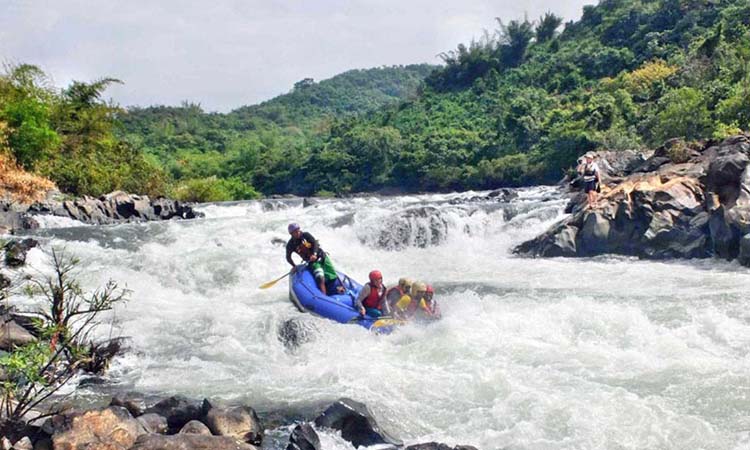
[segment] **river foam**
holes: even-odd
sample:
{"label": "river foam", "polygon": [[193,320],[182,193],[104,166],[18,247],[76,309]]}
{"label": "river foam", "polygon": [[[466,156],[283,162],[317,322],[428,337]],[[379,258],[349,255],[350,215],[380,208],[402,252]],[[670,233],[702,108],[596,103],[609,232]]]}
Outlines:
{"label": "river foam", "polygon": [[[39,230],[38,235],[53,245],[66,247],[85,261],[82,283],[91,289],[112,278],[132,291],[130,302],[115,311],[116,329],[105,331],[131,336],[131,352],[115,361],[110,375],[117,386],[160,395],[177,394],[248,403],[262,412],[283,410],[296,417],[309,416],[343,395],[368,404],[384,427],[407,443],[432,441],[474,445],[482,449],[732,449],[749,448],[750,379],[750,313],[744,305],[750,278],[745,268],[718,261],[651,262],[621,257],[581,259],[528,259],[511,256],[511,247],[539,233],[563,216],[564,200],[554,188],[521,189],[518,197],[506,203],[474,199],[485,193],[324,200],[304,209],[300,201],[265,201],[202,206],[207,218],[190,221]],[[445,319],[430,326],[410,325],[388,336],[376,336],[357,326],[345,326],[299,313],[288,300],[285,281],[266,291],[257,286],[286,272],[283,243],[289,221],[296,221],[318,238],[339,269],[362,281],[373,267],[383,271],[387,285],[406,275],[434,283]],[[389,232],[387,219],[396,212],[423,207],[433,208],[446,225],[435,245],[418,249],[416,237],[399,249],[381,249],[370,236]],[[279,338],[279,326],[292,317],[306,321],[316,330],[311,340],[289,349]],[[265,448],[285,448],[288,426],[270,432]],[[350,448],[339,436],[323,433],[326,448]],[[30,253],[32,267],[48,269],[40,250]],[[426,226],[418,216],[408,229]]]}

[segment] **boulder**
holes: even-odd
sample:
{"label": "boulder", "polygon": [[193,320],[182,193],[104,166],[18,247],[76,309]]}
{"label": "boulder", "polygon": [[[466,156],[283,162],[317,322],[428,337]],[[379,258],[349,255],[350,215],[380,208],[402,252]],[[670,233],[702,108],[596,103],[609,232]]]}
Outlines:
{"label": "boulder", "polygon": [[236,439],[256,445],[261,445],[264,432],[257,414],[253,408],[246,406],[239,406],[228,408],[217,408],[212,406],[208,400],[204,400],[203,406],[203,410],[205,414],[205,423],[214,435],[225,436],[230,436]]}
{"label": "boulder", "polygon": [[30,332],[21,326],[14,320],[12,315],[9,314],[0,315],[0,349],[5,350],[9,350],[17,346],[22,346],[35,341],[36,339]]}
{"label": "boulder", "polygon": [[152,413],[148,413],[140,416],[136,419],[143,427],[148,433],[162,434],[166,434],[168,431],[168,424],[166,418],[158,414]]}
{"label": "boulder", "polygon": [[360,237],[362,241],[380,249],[399,250],[409,247],[418,247],[423,248],[438,245],[447,238],[450,223],[444,210],[429,206],[411,208],[397,212],[377,222],[378,230]]}
{"label": "boulder", "polygon": [[321,450],[320,439],[312,426],[306,423],[300,424],[295,427],[291,434],[289,443],[286,448],[286,450]]}
{"label": "boulder", "polygon": [[33,450],[34,448],[32,442],[30,438],[26,436],[19,440],[13,444],[13,450]]}
{"label": "boulder", "polygon": [[279,327],[278,332],[278,338],[287,348],[292,349],[297,347],[304,343],[309,342],[313,340],[317,331],[315,323],[296,318],[285,320]]}
{"label": "boulder", "polygon": [[328,407],[314,422],[317,428],[328,428],[340,431],[342,438],[352,443],[355,448],[361,446],[369,446],[379,444],[389,444],[399,446],[403,444],[380,428],[369,409],[365,404],[346,398],[342,398],[335,403]]}
{"label": "boulder", "polygon": [[38,246],[38,243],[35,239],[27,238],[20,241],[10,241],[5,244],[5,262],[8,267],[18,267],[25,264],[28,251],[33,248]]}
{"label": "boulder", "polygon": [[184,425],[178,434],[186,434],[209,435],[207,436],[213,435],[209,429],[206,425],[201,422],[197,420],[193,420]]}
{"label": "boulder", "polygon": [[750,267],[750,233],[745,235],[740,239],[738,260],[743,266]]}
{"label": "boulder", "polygon": [[405,450],[477,450],[475,447],[466,445],[460,445],[452,447],[442,443],[430,442],[428,443],[424,443],[411,445],[405,448]]}
{"label": "boulder", "polygon": [[235,439],[227,436],[210,436],[191,434],[183,434],[167,436],[156,434],[149,434],[140,436],[130,450],[257,450],[257,448],[249,444],[237,442]]}
{"label": "boulder", "polygon": [[130,414],[125,408],[113,406],[102,410],[93,410],[66,416],[52,435],[54,449],[87,450],[127,450],[134,444],[137,438],[142,432],[142,427]]}
{"label": "boulder", "polygon": [[174,396],[163,400],[145,410],[143,414],[154,413],[160,415],[166,418],[170,432],[177,432],[186,424],[192,420],[199,420],[202,415],[201,407],[196,402],[192,402],[182,396]]}
{"label": "boulder", "polygon": [[128,392],[130,393],[119,393],[114,395],[111,399],[110,406],[118,406],[126,408],[134,417],[138,417],[144,414],[146,407],[144,398],[139,393]]}
{"label": "boulder", "polygon": [[602,214],[598,212],[585,212],[583,219],[583,226],[579,233],[577,246],[581,255],[596,255],[606,253],[609,249],[610,220]]}

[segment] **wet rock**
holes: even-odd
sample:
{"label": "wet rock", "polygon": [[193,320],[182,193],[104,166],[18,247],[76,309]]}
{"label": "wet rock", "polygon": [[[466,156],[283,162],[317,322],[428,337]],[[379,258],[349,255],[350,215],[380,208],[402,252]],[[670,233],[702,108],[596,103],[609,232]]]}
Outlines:
{"label": "wet rock", "polygon": [[[605,253],[609,250],[609,244],[610,222],[603,214],[596,212],[585,212],[583,219],[583,225],[579,235],[579,244],[575,247],[580,248],[581,255],[595,255]],[[564,236],[560,236],[557,240],[564,239],[569,233]],[[567,229],[570,232],[575,229],[571,227]]]}
{"label": "wet rock", "polygon": [[11,314],[0,315],[0,349],[5,350],[10,350],[15,347],[25,345],[34,342],[36,339],[30,332],[16,322]]}
{"label": "wet rock", "polygon": [[27,436],[28,437],[24,437],[13,444],[13,450],[33,450],[34,448],[31,439]]}
{"label": "wet rock", "polygon": [[110,402],[110,406],[118,406],[126,408],[130,412],[133,417],[138,417],[144,414],[146,407],[144,397],[137,393],[130,392],[126,393],[118,393],[113,396]]}
{"label": "wet rock", "polygon": [[317,434],[311,425],[304,423],[296,426],[291,434],[289,443],[286,448],[286,450],[321,450],[320,440]]}
{"label": "wet rock", "polygon": [[[7,274],[0,272],[0,290],[7,289],[12,283],[12,279]],[[0,299],[5,297],[2,295],[0,295]]]}
{"label": "wet rock", "polygon": [[141,426],[130,414],[125,408],[115,406],[100,410],[93,410],[65,416],[63,421],[52,436],[53,445],[55,449],[73,449],[77,450],[92,449],[127,450],[134,444],[137,438],[142,432]]}
{"label": "wet rock", "polygon": [[285,246],[287,241],[286,241],[283,239],[277,237],[275,237],[271,239],[271,244],[282,247]]}
{"label": "wet rock", "polygon": [[404,450],[460,450],[458,449],[467,450],[474,447],[464,446],[458,446],[454,448],[442,443],[431,442],[427,443],[424,443],[407,446]]}
{"label": "wet rock", "polygon": [[378,248],[392,250],[400,250],[411,246],[423,248],[438,245],[447,238],[450,222],[446,216],[446,212],[435,207],[426,206],[407,209],[393,214],[378,222],[378,230],[374,233],[363,237],[363,241],[372,244]]}
{"label": "wet rock", "polygon": [[499,202],[508,202],[517,198],[518,198],[518,194],[516,191],[506,188],[502,188],[504,189],[500,189],[490,192],[487,196],[487,198],[495,200]]}
{"label": "wet rock", "polygon": [[196,420],[192,420],[185,425],[179,432],[179,434],[190,434],[205,435],[210,436],[211,432],[207,426],[201,422]]}
{"label": "wet rock", "polygon": [[235,439],[225,436],[209,436],[190,434],[184,434],[167,436],[155,434],[147,434],[139,437],[130,450],[257,450],[257,448],[249,444],[237,442]]}
{"label": "wet rock", "polygon": [[314,323],[295,318],[284,321],[278,329],[278,339],[288,348],[295,348],[303,344],[314,340],[316,332],[318,331]]}
{"label": "wet rock", "polygon": [[19,267],[25,265],[28,251],[38,246],[38,242],[30,237],[21,241],[10,241],[5,244],[5,264],[10,267]]}
{"label": "wet rock", "polygon": [[152,413],[148,413],[140,416],[136,419],[143,427],[148,433],[165,434],[168,432],[168,424],[166,418],[158,414]]}
{"label": "wet rock", "polygon": [[154,413],[160,415],[166,418],[169,426],[170,432],[176,432],[191,420],[199,420],[202,415],[201,409],[197,402],[193,402],[182,396],[175,396],[162,400],[153,406],[145,410],[143,414]]}
{"label": "wet rock", "polygon": [[260,421],[254,409],[247,406],[240,406],[228,408],[220,408],[214,407],[205,399],[203,405],[203,410],[205,414],[205,423],[213,434],[221,436],[230,436],[242,441],[256,445],[260,445],[263,437],[263,429],[260,424]]}
{"label": "wet rock", "polygon": [[315,198],[306,197],[305,199],[304,197],[302,204],[303,208],[305,208],[313,206],[320,204],[320,200]]}
{"label": "wet rock", "polygon": [[85,196],[72,200],[59,201],[53,200],[47,200],[31,205],[28,209],[28,214],[52,215],[71,218],[87,224],[110,224],[122,222],[160,220],[166,220],[174,218],[190,219],[204,216],[194,210],[191,206],[180,202],[162,197],[153,200],[144,195],[129,194],[122,191],[115,191],[96,198]]}
{"label": "wet rock", "polygon": [[379,444],[389,444],[399,446],[403,443],[382,430],[365,404],[346,398],[342,398],[327,408],[314,422],[317,427],[329,428],[340,431],[342,438],[352,443],[355,448],[361,446],[369,446]]}

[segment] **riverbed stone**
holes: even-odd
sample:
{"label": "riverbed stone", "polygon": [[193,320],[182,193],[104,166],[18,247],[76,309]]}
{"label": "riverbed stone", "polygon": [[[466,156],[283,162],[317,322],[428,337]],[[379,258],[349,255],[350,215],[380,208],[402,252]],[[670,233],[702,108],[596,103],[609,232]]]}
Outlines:
{"label": "riverbed stone", "polygon": [[35,341],[36,339],[31,333],[16,322],[11,314],[0,315],[0,349],[5,350],[10,350],[15,347],[25,345]]}
{"label": "riverbed stone", "polygon": [[143,414],[135,419],[143,426],[147,433],[166,434],[168,431],[168,424],[166,418],[158,414],[153,413]]}
{"label": "riverbed stone", "polygon": [[261,445],[264,432],[257,414],[254,409],[248,406],[238,406],[227,408],[222,408],[214,407],[208,400],[204,400],[202,409],[205,414],[205,423],[214,435],[225,436],[229,436],[242,441],[256,445]]}
{"label": "riverbed stone", "polygon": [[210,436],[191,434],[183,434],[166,436],[158,434],[149,434],[140,436],[130,450],[258,450],[258,448],[247,443],[239,442],[232,438],[227,436]]}
{"label": "riverbed stone", "polygon": [[203,423],[197,420],[192,420],[184,425],[178,434],[191,434],[206,435],[210,436],[212,434],[208,427]]}
{"label": "riverbed stone", "polygon": [[134,392],[127,392],[125,393],[116,393],[111,399],[110,406],[118,406],[126,408],[134,417],[138,417],[144,414],[146,407],[145,401],[142,395]]}
{"label": "riverbed stone", "polygon": [[290,436],[290,441],[285,450],[321,450],[321,446],[319,437],[313,427],[310,424],[304,423],[296,426]]}
{"label": "riverbed stone", "polygon": [[38,246],[38,241],[30,238],[27,238],[22,240],[12,240],[5,244],[5,264],[9,267],[19,267],[25,265],[28,251]]}
{"label": "riverbed stone", "polygon": [[740,246],[738,260],[741,265],[748,267],[750,267],[750,233],[744,235],[740,240]]}
{"label": "riverbed stone", "polygon": [[361,446],[369,446],[379,444],[389,444],[399,446],[403,443],[390,435],[378,425],[372,413],[366,405],[348,398],[342,398],[328,407],[314,422],[317,428],[327,428],[340,431],[342,438],[352,443],[355,448]]}
{"label": "riverbed stone", "polygon": [[198,403],[190,400],[183,396],[173,396],[162,400],[145,410],[143,414],[150,413],[154,413],[166,417],[170,432],[177,432],[186,424],[192,420],[198,420],[202,417],[202,412]]}
{"label": "riverbed stone", "polygon": [[134,444],[137,438],[142,432],[142,428],[124,407],[111,406],[102,410],[92,410],[81,413],[75,413],[69,416],[65,416],[61,425],[57,427],[52,437],[54,449],[79,450],[127,450]]}

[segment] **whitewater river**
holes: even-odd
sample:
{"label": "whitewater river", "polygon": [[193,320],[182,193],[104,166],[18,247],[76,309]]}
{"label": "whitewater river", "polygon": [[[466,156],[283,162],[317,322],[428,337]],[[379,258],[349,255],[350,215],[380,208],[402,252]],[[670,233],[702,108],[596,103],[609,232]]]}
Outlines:
{"label": "whitewater river", "polygon": [[[115,360],[110,375],[114,387],[164,396],[174,394],[252,405],[270,422],[281,424],[267,435],[263,448],[284,449],[293,418],[309,419],[342,395],[368,404],[383,427],[408,444],[431,441],[473,445],[483,449],[750,449],[750,309],[747,305],[750,271],[735,264],[717,261],[651,262],[621,257],[582,259],[530,259],[513,256],[510,249],[562,218],[565,201],[553,188],[532,188],[509,202],[470,201],[477,193],[329,200],[304,208],[299,200],[201,206],[206,219],[99,227],[73,227],[68,223],[47,219],[48,228],[34,233],[47,245],[65,246],[85,261],[82,283],[91,289],[111,278],[131,289],[130,302],[114,311],[115,326],[101,333],[130,336],[130,353]],[[289,221],[295,221],[318,238],[339,269],[362,281],[375,267],[384,273],[386,285],[405,275],[434,284],[445,318],[432,326],[410,325],[388,336],[377,336],[358,326],[342,325],[299,313],[289,301],[286,281],[263,291],[257,286],[288,271],[282,242]],[[286,346],[278,336],[281,324],[297,317],[316,330],[308,341],[295,348]],[[325,450],[352,448],[333,433],[320,433]],[[44,255],[36,249],[29,254],[32,267],[46,271]]]}

